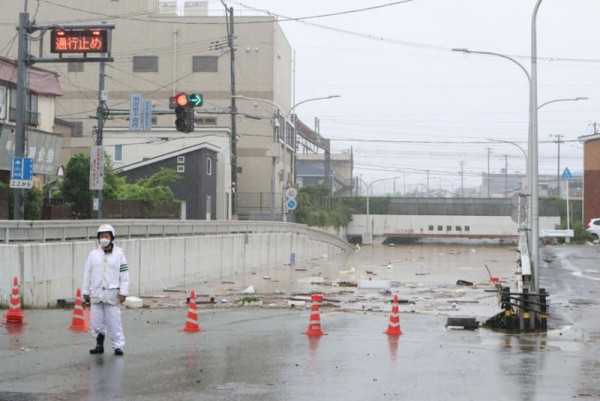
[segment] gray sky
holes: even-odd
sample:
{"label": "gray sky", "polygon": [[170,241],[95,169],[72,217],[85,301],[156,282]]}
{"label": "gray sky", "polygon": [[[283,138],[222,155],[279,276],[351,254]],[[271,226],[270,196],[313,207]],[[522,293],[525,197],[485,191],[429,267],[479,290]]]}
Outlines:
{"label": "gray sky", "polygon": [[[335,149],[344,150],[354,146],[356,170],[366,181],[403,175],[393,170],[406,172],[406,186],[411,190],[417,182],[425,183],[425,169],[431,170],[430,187],[460,188],[459,161],[465,160],[465,186],[480,185],[480,172],[487,170],[487,147],[492,147],[491,172],[499,173],[504,167],[504,155],[508,154],[508,173],[525,171],[524,155],[515,146],[502,144],[472,144],[492,138],[517,142],[526,149],[528,114],[528,89],[525,74],[509,61],[494,57],[452,53],[451,48],[491,51],[516,56],[529,69],[531,13],[536,0],[415,0],[408,3],[371,11],[310,20],[313,23],[390,40],[375,40],[297,22],[282,22],[283,29],[297,55],[297,100],[339,93],[343,98],[307,104],[299,107],[297,114],[310,125],[316,116],[320,118],[322,134],[333,139]],[[551,134],[562,134],[567,142],[592,132],[591,122],[600,121],[600,96],[596,96],[600,83],[600,50],[598,46],[600,2],[593,0],[545,0],[540,9],[538,20],[538,54],[539,58],[582,59],[578,60],[539,60],[539,103],[559,98],[590,97],[587,101],[557,103],[545,107],[539,116],[539,140],[549,142]],[[392,0],[365,1],[347,0],[242,0],[227,2],[237,10],[243,10],[243,5],[290,17],[303,17],[379,5]],[[572,172],[582,170],[582,146],[578,143],[568,142],[561,146],[561,171],[567,165]],[[556,174],[557,143],[541,143],[540,148],[540,174]],[[389,181],[375,187],[376,192],[391,191],[393,184]],[[372,140],[419,141],[432,143],[385,143]],[[438,143],[438,141],[463,143],[458,144]],[[211,9],[219,5],[212,0]]]}

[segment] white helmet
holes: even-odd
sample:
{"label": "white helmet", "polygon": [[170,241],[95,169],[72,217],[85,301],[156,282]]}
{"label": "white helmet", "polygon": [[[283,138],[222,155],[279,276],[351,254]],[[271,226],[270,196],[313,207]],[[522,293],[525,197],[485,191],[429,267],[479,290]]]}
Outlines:
{"label": "white helmet", "polygon": [[115,231],[113,227],[111,225],[107,224],[104,224],[100,226],[97,231],[97,236],[98,236],[102,233],[108,232],[110,233],[113,240],[114,240],[115,236]]}

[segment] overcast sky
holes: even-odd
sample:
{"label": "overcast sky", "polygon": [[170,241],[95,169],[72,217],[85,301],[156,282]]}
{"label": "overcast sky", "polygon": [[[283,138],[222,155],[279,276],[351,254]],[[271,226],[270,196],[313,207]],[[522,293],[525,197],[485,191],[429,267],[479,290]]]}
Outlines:
{"label": "overcast sky", "polygon": [[[451,48],[491,51],[516,56],[529,69],[531,13],[536,0],[415,0],[407,3],[370,11],[309,20],[311,24],[318,24],[353,32],[344,33],[299,22],[282,22],[283,29],[297,56],[297,101],[318,96],[341,95],[340,99],[309,103],[298,108],[299,117],[311,126],[315,116],[321,119],[321,134],[332,139],[335,150],[345,150],[354,147],[356,170],[367,181],[406,174],[407,190],[426,182],[424,170],[431,170],[430,187],[460,188],[460,161],[465,160],[465,186],[479,186],[481,171],[487,171],[487,147],[491,147],[490,171],[498,174],[504,167],[507,153],[509,173],[525,171],[525,157],[516,147],[506,144],[472,144],[491,138],[513,141],[526,148],[528,116],[528,89],[526,76],[517,66],[501,58],[453,53]],[[545,0],[540,9],[538,28],[539,85],[539,104],[559,98],[590,97],[587,101],[556,103],[543,108],[539,116],[539,141],[551,141],[550,135],[562,134],[567,142],[561,146],[561,172],[566,165],[574,172],[582,170],[582,146],[573,140],[593,132],[592,122],[600,120],[600,98],[597,94],[600,83],[600,49],[598,45],[600,4],[597,0]],[[304,17],[380,5],[392,1],[322,0],[242,0],[227,2],[237,10],[249,10],[241,5],[291,17]],[[540,174],[556,174],[557,143],[540,143]],[[376,186],[376,192],[392,191],[392,180]],[[433,142],[417,143],[371,142],[374,140]],[[375,39],[368,39],[351,33],[370,35]],[[402,178],[397,181],[399,192],[403,182]],[[212,0],[210,9],[220,5]],[[440,142],[463,142],[458,145]]]}

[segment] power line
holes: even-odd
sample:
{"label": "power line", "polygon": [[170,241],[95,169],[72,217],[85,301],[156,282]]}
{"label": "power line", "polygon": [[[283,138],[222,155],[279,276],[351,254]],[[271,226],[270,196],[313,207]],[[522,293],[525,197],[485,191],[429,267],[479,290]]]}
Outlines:
{"label": "power line", "polygon": [[[80,12],[99,16],[105,19],[120,19],[145,22],[165,24],[188,25],[226,25],[226,22],[201,22],[179,21],[175,21],[157,20],[149,18],[136,18],[131,16],[114,14],[109,14],[92,11],[56,3],[49,0],[37,0],[51,5]],[[273,19],[253,21],[248,21],[236,22],[235,25],[252,24],[258,24],[278,22],[297,21],[301,21],[335,16],[361,12],[384,8],[393,6],[414,1],[415,0],[402,0],[377,6],[348,10],[332,13],[299,17],[285,17],[276,21]],[[242,4],[233,2],[244,7],[250,8]]]}

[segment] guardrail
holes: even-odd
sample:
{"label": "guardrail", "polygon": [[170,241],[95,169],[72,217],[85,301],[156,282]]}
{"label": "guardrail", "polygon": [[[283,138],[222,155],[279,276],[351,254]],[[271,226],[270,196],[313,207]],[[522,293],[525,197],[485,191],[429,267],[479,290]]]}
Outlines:
{"label": "guardrail", "polygon": [[[111,225],[115,228],[118,238],[137,238],[191,236],[241,234],[284,233],[292,233],[305,235],[311,239],[326,243],[346,251],[354,249],[350,244],[338,237],[318,229],[299,224],[282,222],[246,221],[218,221],[146,220],[112,220]],[[93,220],[14,221],[6,220],[0,222],[0,243],[64,241],[86,240],[95,239],[98,226],[104,222]]]}

